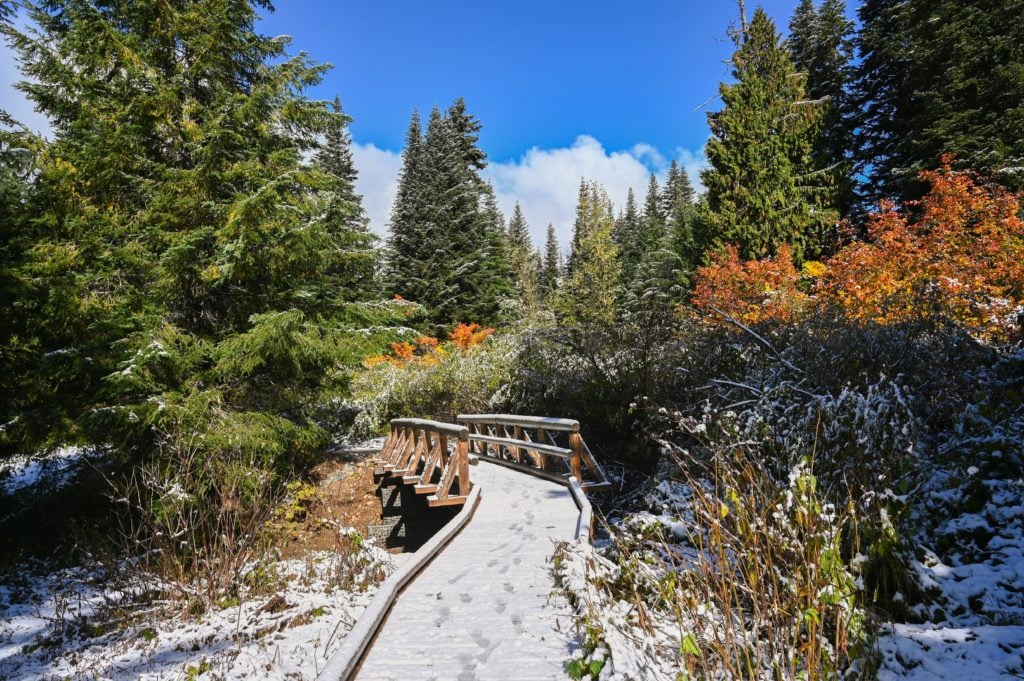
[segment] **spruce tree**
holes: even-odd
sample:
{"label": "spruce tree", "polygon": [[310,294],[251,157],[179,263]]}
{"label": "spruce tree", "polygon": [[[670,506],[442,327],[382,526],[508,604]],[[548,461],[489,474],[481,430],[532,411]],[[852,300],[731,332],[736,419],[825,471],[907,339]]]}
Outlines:
{"label": "spruce tree", "polygon": [[456,322],[494,323],[498,320],[501,300],[512,293],[512,270],[492,188],[481,180],[477,170],[485,165],[483,153],[474,147],[479,123],[466,112],[464,103],[460,99],[444,115],[436,107],[430,115],[425,138],[420,137],[418,120],[415,116],[410,126],[396,201],[392,213],[388,276],[391,292],[424,305],[429,319],[439,333]]}
{"label": "spruce tree", "polygon": [[587,326],[612,327],[617,314],[621,283],[621,269],[619,265],[617,249],[612,237],[615,221],[610,209],[610,200],[602,187],[585,183],[577,210],[576,244],[572,256],[573,268],[567,275],[558,295],[557,310],[563,322],[571,326]]}
{"label": "spruce tree", "polygon": [[618,250],[623,280],[627,282],[631,280],[643,255],[641,239],[643,223],[642,218],[637,208],[635,195],[631,187],[627,193],[626,203],[622,212],[616,220],[613,236],[613,240]]}
{"label": "spruce tree", "polygon": [[386,288],[393,295],[403,295],[415,300],[420,295],[418,271],[422,264],[421,242],[423,225],[420,217],[425,207],[426,175],[424,164],[423,139],[419,114],[414,110],[407,130],[402,164],[395,201],[391,210],[386,271]]}
{"label": "spruce tree", "polygon": [[373,247],[375,238],[368,228],[368,219],[362,204],[362,197],[354,190],[358,173],[353,162],[350,133],[347,128],[352,119],[345,115],[337,95],[331,105],[332,110],[337,116],[327,129],[324,142],[315,157],[315,165],[333,180],[332,193],[329,199],[327,223],[331,225],[338,257],[337,267],[326,274],[322,281],[335,289],[324,292],[344,301],[359,301],[373,295],[376,290],[375,272],[377,263],[377,251]]}
{"label": "spruce tree", "polygon": [[919,198],[925,188],[916,178],[920,170],[937,168],[944,153],[952,153],[959,165],[986,172],[1015,191],[1024,186],[1024,74],[1024,13],[1019,2],[998,2],[939,0],[864,0],[858,11],[862,27],[856,40],[860,58],[854,90],[860,113],[856,121],[858,133],[857,159],[868,175],[861,192],[869,209],[881,198],[904,200]]}
{"label": "spruce tree", "polygon": [[562,255],[553,224],[549,223],[547,228],[541,280],[541,284],[545,300],[550,300],[552,295],[556,292],[562,271]]}
{"label": "spruce tree", "polygon": [[[19,267],[25,281],[34,282],[24,297],[40,305],[33,310],[33,394],[24,402],[21,422],[45,423],[49,441],[81,440],[116,445],[123,454],[149,455],[174,449],[177,436],[188,437],[205,456],[229,456],[242,451],[260,464],[283,467],[322,446],[328,438],[311,406],[349,337],[340,329],[336,297],[319,295],[327,275],[339,267],[338,228],[327,209],[346,183],[304,161],[342,116],[301,94],[321,79],[326,67],[286,54],[287,42],[257,33],[255,6],[239,0],[81,4],[72,0],[55,0],[28,10],[34,34],[6,27],[29,81],[20,87],[53,124],[54,138],[37,166],[33,191],[26,208],[34,216],[27,236],[36,244]],[[20,443],[27,452],[38,443],[27,439]]]}
{"label": "spruce tree", "polygon": [[848,92],[853,78],[853,23],[846,18],[846,9],[844,0],[824,0],[818,8],[812,0],[803,0],[794,12],[790,25],[790,35],[787,42],[796,69],[806,77],[805,88],[808,99],[818,102],[823,106],[821,129],[814,149],[817,165],[832,172],[836,178],[834,204],[843,216],[849,213],[854,197],[853,156],[854,147],[853,130],[855,112]]}
{"label": "spruce tree", "polygon": [[791,59],[768,15],[759,7],[739,41],[732,59],[732,74],[736,83],[719,85],[724,108],[708,115],[712,136],[706,149],[709,166],[701,175],[706,191],[698,241],[701,250],[719,248],[726,243],[737,243],[743,258],[760,258],[775,254],[780,244],[791,243],[798,259],[817,256],[827,233],[838,223],[832,200],[835,184],[815,159],[813,152],[821,117],[821,107],[806,101],[802,77],[795,72]]}
{"label": "spruce tree", "polygon": [[583,232],[586,229],[588,217],[583,210],[588,204],[591,191],[590,185],[585,179],[581,178],[578,194],[576,212],[573,226],[568,258],[565,267],[567,276],[571,274],[575,266],[575,258],[580,246],[580,240]]}
{"label": "spruce tree", "polygon": [[528,225],[522,212],[520,205],[516,203],[508,225],[508,244],[509,260],[514,274],[516,294],[523,317],[534,317],[539,310],[541,303],[541,290],[540,277],[541,263],[540,258],[531,242]]}

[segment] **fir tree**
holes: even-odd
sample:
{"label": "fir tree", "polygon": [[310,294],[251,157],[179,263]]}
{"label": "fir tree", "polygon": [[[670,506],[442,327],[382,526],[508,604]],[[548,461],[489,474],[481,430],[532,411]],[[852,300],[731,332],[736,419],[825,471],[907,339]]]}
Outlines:
{"label": "fir tree", "polygon": [[498,205],[496,196],[492,185],[488,182],[484,191],[484,211],[487,215],[487,218],[493,230],[503,234],[506,232],[505,218]]}
{"label": "fir tree", "polygon": [[590,184],[582,177],[578,191],[578,197],[576,211],[569,250],[569,255],[565,267],[567,276],[571,274],[575,266],[575,258],[580,246],[580,241],[583,232],[586,229],[588,217],[583,210],[588,204],[591,192]]}
{"label": "fir tree", "polygon": [[539,310],[541,302],[540,273],[541,265],[540,258],[532,244],[527,223],[521,209],[520,205],[516,203],[508,225],[508,245],[509,259],[514,275],[516,292],[524,317],[534,317]]}
{"label": "fir tree", "polygon": [[818,166],[832,170],[837,178],[835,204],[841,214],[846,215],[852,204],[854,187],[852,154],[854,149],[853,132],[853,121],[855,114],[848,92],[853,75],[853,23],[846,18],[845,2],[841,0],[824,0],[819,7],[815,7],[813,0],[803,0],[794,12],[790,25],[790,36],[787,42],[796,69],[806,76],[805,87],[807,98],[821,103],[824,108],[820,134],[815,144],[814,152]]}
{"label": "fir tree", "polygon": [[546,300],[550,299],[557,289],[562,269],[562,255],[553,224],[549,223],[547,228],[541,282],[542,289]]}
{"label": "fir tree", "polygon": [[337,267],[325,275],[324,283],[333,286],[335,290],[326,292],[340,300],[357,301],[372,295],[376,288],[375,276],[377,253],[373,246],[375,238],[369,231],[367,218],[362,205],[362,198],[355,190],[355,182],[358,176],[353,160],[348,126],[351,120],[343,111],[340,100],[336,95],[331,107],[337,118],[327,128],[324,142],[315,157],[316,166],[333,179],[332,194],[329,201],[327,222],[332,225],[338,257]]}
{"label": "fir tree", "polygon": [[[49,441],[76,439],[118,445],[122,453],[151,454],[184,433],[204,454],[246,452],[256,461],[281,465],[321,448],[327,438],[309,406],[346,342],[334,296],[320,296],[326,274],[338,267],[337,229],[327,207],[345,183],[304,161],[331,127],[343,122],[342,117],[301,94],[321,79],[326,67],[286,54],[287,42],[257,34],[254,5],[237,0],[200,0],[182,3],[94,3],[87,8],[70,0],[55,0],[29,10],[35,33],[6,28],[29,80],[21,87],[53,124],[54,139],[40,160],[27,209],[34,214],[29,237],[36,245],[19,266],[25,281],[38,282],[22,296],[42,303],[33,313],[33,394],[23,402],[20,423],[45,423]],[[28,436],[20,442],[27,452],[39,442]]]}
{"label": "fir tree", "polygon": [[399,178],[395,201],[392,207],[389,226],[388,259],[386,267],[386,287],[392,295],[407,295],[414,299],[422,292],[418,290],[416,273],[421,264],[422,256],[420,249],[422,234],[421,215],[426,204],[424,195],[426,180],[424,168],[423,139],[419,114],[414,110],[412,114],[406,135],[403,163]]}
{"label": "fir tree", "polygon": [[666,218],[663,208],[662,192],[653,173],[649,177],[648,189],[645,198],[641,224],[635,249],[635,263],[629,278],[624,279],[624,284],[631,285],[640,263],[651,258],[652,254],[661,246],[666,232]]}
{"label": "fir tree", "polygon": [[475,148],[476,133],[480,127],[460,100],[444,115],[436,107],[431,113],[425,138],[420,137],[418,121],[415,117],[410,125],[399,188],[392,214],[389,265],[389,281],[392,292],[426,306],[428,319],[440,330],[460,321],[497,322],[501,300],[512,292],[512,272],[493,192],[479,177],[477,169],[483,166],[484,155]]}
{"label": "fir tree", "polygon": [[1024,188],[1024,74],[1024,15],[1019,2],[996,2],[940,0],[864,0],[858,11],[862,26],[857,38],[860,61],[854,90],[860,113],[856,121],[858,132],[858,160],[869,177],[861,188],[869,208],[885,197],[901,200],[918,198],[925,188],[917,179],[919,170],[938,168],[943,154],[951,153],[961,165],[985,171],[1014,190]]}
{"label": "fir tree", "polygon": [[834,228],[838,217],[831,203],[835,185],[814,159],[813,152],[822,108],[806,102],[802,77],[796,74],[790,58],[766,12],[757,9],[732,57],[734,84],[722,84],[719,91],[725,108],[708,115],[712,136],[707,145],[708,168],[701,174],[706,191],[698,241],[702,250],[735,242],[746,259],[773,255],[782,243],[792,244],[797,258],[817,256],[827,232]]}
{"label": "fir tree", "polygon": [[577,240],[572,257],[574,268],[568,273],[558,296],[557,311],[566,324],[580,326],[595,325],[608,327],[614,323],[618,308],[617,304],[621,283],[621,270],[619,265],[617,249],[612,238],[614,222],[607,193],[599,185],[585,185],[586,192],[581,192],[580,203],[577,208]]}
{"label": "fir tree", "polygon": [[643,222],[638,210],[634,193],[631,187],[627,193],[625,207],[616,221],[613,233],[613,240],[618,250],[623,280],[630,282],[643,255],[641,238]]}

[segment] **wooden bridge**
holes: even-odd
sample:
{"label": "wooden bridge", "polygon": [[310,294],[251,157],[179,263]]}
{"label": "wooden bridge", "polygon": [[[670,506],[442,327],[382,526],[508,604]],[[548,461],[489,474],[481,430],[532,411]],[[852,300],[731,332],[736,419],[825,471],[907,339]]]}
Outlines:
{"label": "wooden bridge", "polygon": [[458,416],[456,425],[417,419],[396,419],[374,465],[381,488],[401,485],[408,494],[427,499],[423,509],[461,506],[461,511],[389,578],[319,678],[332,681],[343,679],[565,679],[564,667],[576,646],[572,612],[565,600],[556,594],[549,564],[557,541],[590,541],[591,511],[584,490],[603,490],[611,486],[581,437],[578,422],[566,419],[487,414]]}

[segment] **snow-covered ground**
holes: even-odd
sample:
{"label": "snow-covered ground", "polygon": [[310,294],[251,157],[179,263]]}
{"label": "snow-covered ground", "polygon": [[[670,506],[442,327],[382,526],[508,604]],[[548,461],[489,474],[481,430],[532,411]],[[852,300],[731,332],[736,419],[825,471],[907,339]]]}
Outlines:
{"label": "snow-covered ground", "polygon": [[[909,560],[922,594],[916,603],[907,603],[906,622],[881,622],[874,641],[878,664],[877,678],[883,681],[936,681],[942,679],[961,681],[999,681],[1024,678],[1024,480],[1017,474],[1001,477],[1010,467],[991,465],[987,475],[984,461],[981,469],[936,471],[926,486],[920,515],[931,515],[930,522],[913,541],[918,558]],[[598,644],[580,653],[583,667],[601,671],[595,676],[605,681],[674,677],[681,669],[681,630],[707,631],[707,624],[695,626],[654,607],[641,613],[638,599],[616,600],[603,585],[622,584],[624,569],[615,559],[614,547],[565,546],[556,567],[563,589],[572,594],[583,622],[600,633]],[[619,539],[644,535],[646,528],[658,528],[666,539],[683,537],[693,518],[688,511],[688,487],[663,480],[646,495],[647,510],[638,510],[611,522],[611,530]],[[641,586],[661,583],[665,566],[640,560],[629,565],[628,581]],[[686,563],[685,547],[674,546],[680,564]],[[942,558],[928,547],[942,547]],[[1000,464],[1003,458],[996,451],[992,459]],[[708,608],[705,617],[720,616]]]}
{"label": "snow-covered ground", "polygon": [[144,579],[125,584],[99,570],[68,569],[43,577],[23,577],[18,584],[0,585],[0,679],[155,679],[205,678],[232,679],[314,679],[329,655],[337,648],[375,592],[377,579],[395,567],[388,553],[363,543],[355,560],[328,551],[311,555],[305,560],[280,561],[259,566],[277,587],[237,602],[228,602],[199,614],[188,614],[182,602],[146,601],[141,593],[153,585],[143,585]]}
{"label": "snow-covered ground", "polygon": [[878,676],[879,681],[894,681],[905,679],[916,681],[932,681],[940,679],[955,679],[959,681],[981,681],[1024,678],[1024,626],[979,626],[962,628],[930,624],[896,624],[888,626],[878,642],[883,664]]}
{"label": "snow-covered ground", "polygon": [[78,447],[64,447],[45,455],[29,457],[23,456],[0,461],[0,493],[12,494],[31,487],[44,487],[52,490],[63,486],[96,452]]}

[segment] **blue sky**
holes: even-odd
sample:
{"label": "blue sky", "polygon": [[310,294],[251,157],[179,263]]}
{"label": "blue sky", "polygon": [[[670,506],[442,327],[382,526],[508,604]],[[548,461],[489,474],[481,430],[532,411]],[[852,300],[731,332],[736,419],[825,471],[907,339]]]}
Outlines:
{"label": "blue sky", "polygon": [[[410,112],[415,106],[424,113],[461,95],[484,124],[480,143],[494,160],[516,159],[531,147],[550,148],[569,146],[581,133],[593,136],[609,149],[627,149],[642,141],[666,153],[677,147],[699,150],[707,134],[705,110],[697,108],[716,92],[718,82],[727,76],[725,61],[733,50],[724,30],[737,16],[736,4],[728,0],[544,1],[488,2],[457,0],[438,2],[391,0],[384,2],[282,2],[262,23],[264,31],[294,36],[293,46],[336,66],[318,92],[326,97],[338,93],[354,118],[353,133],[359,141],[400,149]],[[763,5],[784,26],[797,0],[774,0]]]}
{"label": "blue sky", "polygon": [[[518,200],[522,205],[536,243],[541,243],[547,222],[554,223],[563,243],[567,243],[580,177],[603,183],[618,207],[631,186],[642,197],[650,171],[662,177],[671,159],[679,160],[697,181],[708,131],[705,112],[718,106],[715,95],[719,81],[729,78],[726,62],[732,50],[725,29],[738,18],[735,1],[639,0],[628,2],[605,0],[524,0],[502,3],[461,0],[434,1],[387,0],[379,2],[283,0],[259,24],[265,34],[293,36],[292,52],[303,50],[316,60],[336,65],[311,95],[328,99],[339,93],[352,124],[359,184],[373,228],[384,236],[410,112],[416,107],[424,116],[434,105],[444,107],[460,95],[483,124],[480,143],[492,162],[484,174],[494,185],[506,214]],[[0,90],[3,106],[37,130],[46,126],[9,87],[18,78],[9,49],[0,49]],[[762,4],[783,31],[798,0],[768,0]]]}

